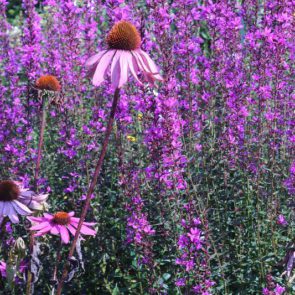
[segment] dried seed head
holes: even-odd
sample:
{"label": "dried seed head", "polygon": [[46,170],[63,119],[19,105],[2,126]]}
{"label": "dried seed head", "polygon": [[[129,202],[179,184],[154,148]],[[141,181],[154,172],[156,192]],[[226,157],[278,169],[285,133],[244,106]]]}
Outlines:
{"label": "dried seed head", "polygon": [[61,86],[59,82],[55,76],[49,75],[43,75],[45,76],[41,76],[36,82],[36,88],[40,89],[41,90],[60,91],[61,90]]}
{"label": "dried seed head", "polygon": [[114,25],[108,35],[106,40],[108,45],[110,49],[129,50],[134,50],[140,48],[141,42],[141,38],[139,33],[134,25],[127,21],[120,21]]}

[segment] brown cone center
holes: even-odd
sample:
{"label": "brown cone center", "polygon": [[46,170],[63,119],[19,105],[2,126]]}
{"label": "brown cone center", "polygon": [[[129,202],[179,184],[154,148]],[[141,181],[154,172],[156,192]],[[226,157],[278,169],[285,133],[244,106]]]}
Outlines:
{"label": "brown cone center", "polygon": [[66,225],[70,223],[70,217],[68,213],[66,212],[56,212],[58,213],[54,214],[53,222],[60,225]]}
{"label": "brown cone center", "polygon": [[36,82],[36,88],[40,89],[41,90],[60,91],[61,90],[61,86],[59,82],[55,76],[49,75],[43,75],[45,76],[41,76]]}
{"label": "brown cone center", "polygon": [[0,182],[0,201],[11,201],[16,200],[19,196],[20,194],[20,190],[17,184],[12,181],[8,180],[6,180]]}
{"label": "brown cone center", "polygon": [[141,38],[139,33],[134,25],[129,22],[125,21],[120,21],[114,25],[108,35],[106,40],[108,45],[110,49],[129,50],[134,50],[139,48],[141,43]]}

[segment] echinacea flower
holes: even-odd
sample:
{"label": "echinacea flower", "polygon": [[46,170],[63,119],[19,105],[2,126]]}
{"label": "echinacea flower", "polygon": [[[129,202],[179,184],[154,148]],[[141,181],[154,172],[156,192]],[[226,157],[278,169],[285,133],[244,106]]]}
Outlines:
{"label": "echinacea flower", "polygon": [[[30,229],[38,232],[33,236],[42,236],[48,233],[55,235],[60,235],[61,239],[64,244],[68,244],[70,239],[69,231],[74,237],[76,232],[80,218],[74,217],[74,212],[58,212],[53,215],[46,213],[43,214],[43,217],[34,217],[32,216],[27,218],[33,223],[36,223]],[[81,229],[81,234],[88,235],[92,235],[92,236],[96,235],[96,231],[90,228],[90,227],[95,225],[97,223],[89,222],[83,222]]]}
{"label": "echinacea flower", "polygon": [[0,272],[2,277],[6,277],[6,263],[2,261],[0,261]]}
{"label": "echinacea flower", "polygon": [[45,76],[41,76],[38,80],[37,78],[36,85],[35,85],[37,89],[42,90],[56,91],[60,91],[61,90],[61,86],[58,80],[55,76],[49,75],[43,75]]}
{"label": "echinacea flower", "polygon": [[0,182],[0,223],[5,216],[8,216],[12,223],[18,223],[19,221],[17,214],[25,216],[30,214],[33,212],[29,209],[36,210],[40,210],[44,208],[45,202],[48,197],[48,194],[36,194],[28,189],[23,187],[22,183],[14,181],[9,180],[5,180]]}
{"label": "echinacea flower", "polygon": [[108,45],[108,49],[92,56],[86,62],[86,66],[90,68],[89,74],[92,78],[92,81],[95,86],[99,86],[105,79],[110,66],[110,71],[112,86],[115,88],[120,88],[127,82],[129,71],[140,85],[142,84],[137,75],[138,71],[141,71],[148,82],[152,83],[156,80],[163,81],[163,79],[159,73],[157,67],[154,62],[147,53],[140,49],[141,41],[140,35],[134,25],[127,21],[122,20],[114,25],[108,35],[106,41]]}

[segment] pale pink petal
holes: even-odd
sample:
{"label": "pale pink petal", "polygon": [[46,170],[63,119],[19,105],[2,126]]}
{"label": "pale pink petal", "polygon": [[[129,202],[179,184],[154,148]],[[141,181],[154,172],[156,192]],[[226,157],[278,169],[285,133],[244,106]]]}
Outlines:
{"label": "pale pink petal", "polygon": [[61,238],[64,244],[68,244],[69,242],[69,238],[70,240],[68,229],[64,226],[60,225],[58,226],[61,236]]}
{"label": "pale pink petal", "polygon": [[40,230],[36,233],[34,235],[35,237],[44,235],[46,234],[51,230],[52,226],[50,225],[48,225],[48,226]]}
{"label": "pale pink petal", "polygon": [[99,53],[92,56],[86,61],[85,66],[89,67],[93,65],[98,62],[99,62],[100,58],[108,51],[105,50],[101,52],[99,52]]}
{"label": "pale pink petal", "polygon": [[4,202],[1,201],[0,204],[0,216],[4,216],[7,214],[4,214],[6,205],[6,202],[2,201]]}
{"label": "pale pink petal", "polygon": [[71,224],[68,224],[67,227],[70,232],[73,236],[75,236],[76,230]]}
{"label": "pale pink petal", "polygon": [[36,201],[39,202],[43,202],[48,199],[49,194],[38,194],[40,195],[36,195],[32,198]]}
{"label": "pale pink petal", "polygon": [[23,191],[21,192],[21,196],[27,197],[28,198],[32,197],[34,194],[34,192],[32,191],[26,190],[28,191]]}
{"label": "pale pink petal", "polygon": [[0,216],[1,216],[5,215],[3,214],[5,203],[5,202],[0,201]]}
{"label": "pale pink petal", "polygon": [[128,57],[129,61],[128,62],[129,69],[131,73],[136,80],[141,86],[142,84],[142,83],[139,79],[136,72],[138,71],[138,67],[136,59],[132,54],[129,54]]}
{"label": "pale pink petal", "polygon": [[39,204],[41,203],[34,201],[29,202],[28,204],[26,204],[30,209],[37,210],[42,210],[44,208],[44,204]]}
{"label": "pale pink petal", "polygon": [[13,207],[17,212],[18,213],[21,215],[27,215],[32,213],[32,212],[28,207],[17,200],[13,200],[11,203]]}
{"label": "pale pink petal", "polygon": [[154,62],[147,53],[142,50],[138,50],[140,55],[141,55],[143,60],[145,64],[149,69],[149,72],[153,75],[154,79],[156,79],[162,81],[164,80],[159,73],[158,69],[155,63]]}
{"label": "pale pink petal", "polygon": [[71,217],[72,217],[76,214],[74,213],[76,212],[72,211],[67,214]]}
{"label": "pale pink petal", "polygon": [[81,233],[85,235],[91,235],[95,236],[96,235],[96,231],[84,225],[82,225],[81,229]]}
{"label": "pale pink petal", "polygon": [[148,68],[143,60],[143,59],[138,50],[133,50],[135,51],[132,51],[133,56],[135,59],[138,66],[141,71],[146,72],[150,72],[149,68]]}
{"label": "pale pink petal", "polygon": [[11,211],[14,211],[14,208],[10,208],[12,209],[10,212],[9,216],[8,216],[12,223],[19,223],[19,219],[16,213]]}
{"label": "pale pink petal", "polygon": [[[91,229],[85,225],[84,226],[84,222],[81,228],[81,231],[79,231],[83,234],[88,235],[96,235],[96,231],[92,229]],[[70,224],[76,228],[79,226],[75,223],[72,223]]]}
{"label": "pale pink petal", "polygon": [[125,52],[122,50],[117,50],[116,53],[113,58],[111,66],[111,81],[113,88],[117,88],[119,84],[120,74],[120,59],[122,52]]}
{"label": "pale pink petal", "polygon": [[132,54],[128,51],[124,51],[121,53],[120,60],[120,75],[119,79],[118,88],[120,88],[127,82],[128,76],[128,63],[129,59],[128,56]]}
{"label": "pale pink petal", "polygon": [[46,219],[51,220],[54,218],[53,215],[52,215],[48,213],[44,213],[43,215]]}
{"label": "pale pink petal", "polygon": [[[75,223],[73,224],[78,225],[80,218],[72,217],[71,218],[71,222],[69,223]],[[98,224],[95,222],[83,222],[84,225],[92,226]]]}
{"label": "pale pink petal", "polygon": [[36,222],[38,223],[43,222],[48,220],[42,217],[35,217],[31,216],[26,218],[32,222]]}
{"label": "pale pink petal", "polygon": [[96,70],[93,77],[92,81],[95,86],[99,86],[104,80],[105,74],[111,62],[116,51],[112,50],[110,50],[102,57],[97,65]]}
{"label": "pale pink petal", "polygon": [[31,227],[30,230],[40,230],[48,226],[49,224],[49,222],[47,221],[45,222],[43,222],[38,224]]}
{"label": "pale pink petal", "polygon": [[53,225],[50,231],[50,233],[54,235],[58,235],[59,234],[59,230],[58,230],[57,226],[54,225],[54,227]]}

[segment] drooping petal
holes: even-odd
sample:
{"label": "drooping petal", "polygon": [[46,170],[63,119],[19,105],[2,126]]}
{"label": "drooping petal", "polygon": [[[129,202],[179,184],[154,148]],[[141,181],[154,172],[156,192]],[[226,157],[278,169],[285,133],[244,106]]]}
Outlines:
{"label": "drooping petal", "polygon": [[59,233],[59,231],[56,225],[53,225],[50,231],[50,233],[54,235],[58,235]]}
{"label": "drooping petal", "polygon": [[26,218],[32,222],[40,223],[41,222],[47,221],[48,220],[43,217],[38,217],[30,216]]}
{"label": "drooping petal", "polygon": [[48,226],[40,230],[36,233],[34,235],[35,237],[44,235],[46,234],[51,230],[52,226],[50,225],[48,225]]}
{"label": "drooping petal", "polygon": [[[90,235],[96,235],[96,231],[92,229],[91,229],[85,225],[85,224],[84,222],[81,228],[81,234]],[[78,224],[76,223],[71,222],[71,225],[75,227],[73,228],[77,228],[78,226]]]}
{"label": "drooping petal", "polygon": [[[75,217],[71,217],[71,219],[70,223],[74,223],[75,225],[79,225],[78,224],[80,220],[80,218]],[[89,226],[93,226],[97,224],[96,222],[83,222],[83,224]]]}
{"label": "drooping petal", "polygon": [[12,223],[19,223],[19,219],[15,211],[14,212],[14,208],[11,208],[9,216],[8,216]]}
{"label": "drooping petal", "polygon": [[111,62],[116,51],[112,50],[109,50],[100,60],[98,64],[97,65],[92,81],[95,86],[99,86],[104,80],[105,74]]}
{"label": "drooping petal", "polygon": [[4,215],[3,211],[4,211],[5,202],[0,201],[0,216],[3,216]]}
{"label": "drooping petal", "polygon": [[40,230],[48,226],[49,224],[49,222],[47,221],[43,222],[42,222],[38,224],[31,227],[30,230]]}
{"label": "drooping petal", "polygon": [[159,80],[159,81],[163,81],[164,80],[161,75],[160,75],[157,67],[153,60],[150,57],[147,53],[142,50],[138,50],[145,64],[148,68],[150,73],[152,74],[153,78]]}
{"label": "drooping petal", "polygon": [[85,66],[88,67],[92,66],[96,63],[98,63],[100,59],[107,51],[108,50],[103,50],[105,51],[102,51],[94,55],[89,58],[88,59],[85,63]]}
{"label": "drooping petal", "polygon": [[1,209],[2,215],[6,216],[9,215],[10,207],[10,202],[3,202],[2,208]]}
{"label": "drooping petal", "polygon": [[28,207],[17,200],[13,200],[11,203],[13,207],[16,211],[18,214],[23,215],[27,215],[32,213],[32,212]]}
{"label": "drooping petal", "polygon": [[70,239],[68,230],[65,226],[61,225],[58,226],[60,232],[62,241],[64,244],[68,244],[69,243],[69,239]]}
{"label": "drooping petal", "polygon": [[118,84],[118,88],[120,88],[127,82],[128,76],[128,64],[129,60],[128,55],[129,57],[130,53],[129,51],[123,51],[121,54],[119,64],[120,62],[120,75]]}
{"label": "drooping petal", "polygon": [[34,194],[34,192],[29,190],[26,190],[21,192],[21,196],[29,198],[33,196]]}
{"label": "drooping petal", "polygon": [[70,232],[74,237],[76,233],[76,229],[70,224],[68,224],[67,227]]}
{"label": "drooping petal", "polygon": [[131,73],[137,82],[141,85],[143,85],[141,81],[139,79],[137,75],[138,67],[136,59],[132,54],[132,51],[130,55],[128,55],[129,62],[128,60],[128,66]]}
{"label": "drooping petal", "polygon": [[27,205],[30,209],[37,210],[42,210],[44,206],[45,205],[38,203],[40,202],[32,201],[28,204]]}
{"label": "drooping petal", "polygon": [[96,231],[84,225],[82,225],[81,229],[81,233],[85,235],[90,235],[94,236],[96,235]]}
{"label": "drooping petal", "polygon": [[43,216],[49,220],[52,220],[54,218],[53,215],[52,215],[48,213],[43,213]]}
{"label": "drooping petal", "polygon": [[116,89],[117,88],[119,84],[120,74],[120,57],[123,51],[124,50],[117,50],[116,53],[113,58],[111,66],[111,82],[114,89]]}

